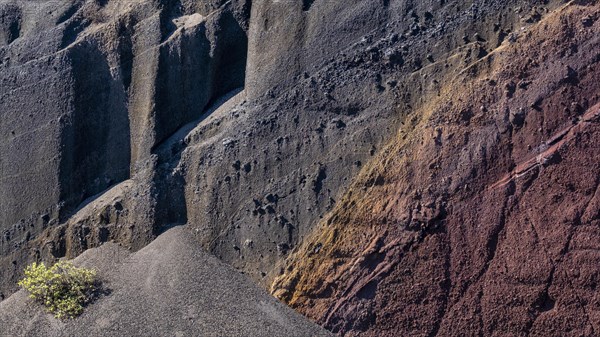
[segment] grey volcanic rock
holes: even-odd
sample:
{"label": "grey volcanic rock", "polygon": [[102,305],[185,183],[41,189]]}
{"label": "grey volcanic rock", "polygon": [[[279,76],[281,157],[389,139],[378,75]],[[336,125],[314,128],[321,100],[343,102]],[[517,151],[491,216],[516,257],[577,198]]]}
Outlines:
{"label": "grey volcanic rock", "polygon": [[198,244],[266,286],[282,271],[281,263],[339,200],[352,179],[396,132],[400,124],[411,124],[408,113],[428,104],[430,98],[439,95],[444,83],[496,48],[512,32],[520,29],[533,7],[543,13],[563,2],[546,0],[543,5],[520,0],[419,2],[396,0],[329,1],[225,0],[50,1],[20,2],[0,0],[0,271],[0,292],[6,296],[13,291],[21,271],[27,262],[76,256],[111,239],[135,250],[145,246],[166,229],[177,224],[190,224]]}
{"label": "grey volcanic rock", "polygon": [[245,276],[206,253],[190,238],[187,228],[178,227],[164,233],[148,246],[133,254],[116,244],[108,243],[98,248],[89,250],[75,260],[75,264],[96,269],[108,293],[87,307],[83,315],[73,320],[59,321],[27,297],[25,291],[20,291],[0,303],[0,323],[3,335],[16,336],[296,336],[329,336],[329,333],[279,302]]}
{"label": "grey volcanic rock", "polygon": [[[51,252],[24,251],[23,246],[46,230],[64,222],[100,192],[137,174],[136,191],[129,202],[136,209],[125,225],[137,228],[127,235],[111,233],[139,249],[155,237],[154,226],[155,201],[147,192],[153,184],[152,149],[185,124],[200,117],[214,99],[244,84],[247,43],[248,9],[245,1],[219,2],[156,3],[151,1],[39,1],[20,3],[3,0],[0,4],[1,33],[0,56],[0,131],[3,140],[0,146],[0,203],[1,255],[10,257],[2,259],[1,289],[14,282],[13,270],[22,269],[21,261],[46,255],[61,256],[70,250],[60,242],[54,242]],[[96,241],[102,241],[107,235],[99,234]],[[59,233],[59,240],[65,241],[64,234]]]}

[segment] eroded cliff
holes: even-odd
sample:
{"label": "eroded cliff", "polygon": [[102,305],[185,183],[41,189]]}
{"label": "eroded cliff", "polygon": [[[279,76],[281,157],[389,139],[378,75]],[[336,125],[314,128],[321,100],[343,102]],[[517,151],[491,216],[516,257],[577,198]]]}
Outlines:
{"label": "eroded cliff", "polygon": [[[566,274],[577,263],[595,264],[592,243],[597,232],[597,150],[598,6],[596,1],[361,1],[137,0],[1,2],[0,7],[0,225],[0,292],[9,295],[26,262],[74,256],[111,240],[137,251],[171,226],[187,224],[199,245],[242,271],[305,314],[341,334],[420,335],[530,333],[563,331],[569,323],[577,333],[593,336],[595,320],[591,304],[597,267],[581,268],[581,285]],[[573,289],[560,298],[554,289]]]}

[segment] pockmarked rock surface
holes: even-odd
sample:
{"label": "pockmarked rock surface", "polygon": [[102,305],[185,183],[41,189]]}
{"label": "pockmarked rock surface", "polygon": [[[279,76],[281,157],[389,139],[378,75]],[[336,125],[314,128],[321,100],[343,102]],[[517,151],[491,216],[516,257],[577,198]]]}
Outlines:
{"label": "pockmarked rock surface", "polygon": [[557,335],[561,333],[592,336],[600,330],[595,311],[595,281],[598,277],[593,243],[598,233],[598,158],[595,108],[598,103],[598,1],[588,0],[415,1],[397,0],[315,1],[243,0],[104,0],[24,1],[0,0],[0,285],[0,299],[10,296],[27,262],[75,256],[112,240],[136,252],[172,226],[188,224],[196,244],[242,272],[296,309],[340,335]]}
{"label": "pockmarked rock surface", "polygon": [[[249,4],[244,1],[46,1],[16,2],[2,0],[0,4],[0,16],[4,26],[0,43],[0,128],[3,142],[0,146],[0,206],[2,293],[13,290],[15,277],[26,260],[39,259],[51,260],[60,256],[75,256],[88,248],[110,239],[116,239],[138,250],[151,241],[167,221],[159,220],[163,211],[158,211],[157,161],[154,149],[184,125],[198,119],[217,98],[244,85]],[[97,205],[94,213],[74,215],[112,187],[116,198],[105,205]],[[77,224],[64,225],[74,218],[79,219]]]}
{"label": "pockmarked rock surface", "polygon": [[62,321],[56,319],[38,304],[29,299],[23,289],[0,303],[0,321],[3,335],[10,336],[280,336],[332,336],[327,331],[305,318],[274,298],[250,279],[201,250],[189,234],[189,228],[179,227],[169,230],[140,251],[133,253],[117,244],[111,243],[89,250],[73,261],[77,265],[96,269],[98,277],[103,281],[104,295],[85,308],[83,315],[75,319]]}
{"label": "pockmarked rock surface", "polygon": [[571,2],[540,20],[456,75],[439,97],[424,105],[367,167],[360,174],[337,206],[288,261],[285,273],[273,283],[273,293],[330,330],[348,336],[596,336],[600,330],[600,312],[598,304],[600,217],[599,191],[600,175],[600,26],[597,21],[600,6],[595,2]]}

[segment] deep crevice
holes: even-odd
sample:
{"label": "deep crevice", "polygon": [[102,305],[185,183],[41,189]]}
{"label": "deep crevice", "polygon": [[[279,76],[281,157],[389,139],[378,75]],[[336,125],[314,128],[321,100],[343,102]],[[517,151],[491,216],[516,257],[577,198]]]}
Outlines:
{"label": "deep crevice", "polygon": [[56,22],[56,25],[59,25],[67,21],[73,17],[81,7],[83,3],[76,3],[71,6],[60,16]]}
{"label": "deep crevice", "polygon": [[138,23],[133,17],[129,17],[121,22],[119,28],[119,35],[120,37],[118,43],[119,59],[123,84],[125,91],[128,92],[132,81],[133,65],[134,56],[133,51],[133,37],[134,33],[132,28]]}
{"label": "deep crevice", "polygon": [[302,10],[305,11],[309,11],[315,0],[303,0]]}
{"label": "deep crevice", "polygon": [[205,26],[200,26],[192,30],[184,32],[178,39],[179,48],[172,48],[168,45],[162,46],[160,50],[157,82],[165,85],[158,86],[156,96],[156,124],[155,131],[156,137],[152,150],[156,149],[158,145],[183,126],[203,116],[207,108],[220,97],[239,87],[244,87],[248,46],[248,39],[246,33],[231,12],[225,11],[217,17],[213,18],[221,29],[217,31],[211,31]]}
{"label": "deep crevice", "polygon": [[61,221],[87,199],[105,190],[109,187],[129,178],[130,154],[130,134],[128,110],[126,105],[127,97],[119,78],[113,78],[108,62],[97,46],[92,43],[82,42],[67,51],[72,67],[73,87],[72,91],[73,107],[72,113],[61,118],[61,145],[63,152],[59,166],[60,198],[65,203],[60,215]]}
{"label": "deep crevice", "polygon": [[61,50],[67,47],[77,40],[77,38],[81,32],[82,32],[90,25],[90,21],[79,19],[75,19],[69,22],[66,26],[63,33],[63,37],[61,43]]}
{"label": "deep crevice", "polygon": [[7,43],[10,44],[20,37],[21,24],[20,20],[14,20],[10,25],[8,29],[8,32]]}
{"label": "deep crevice", "polygon": [[4,6],[0,7],[0,46],[4,44],[9,45],[16,40],[21,36],[22,16],[22,12],[20,8],[13,4],[9,4]]}

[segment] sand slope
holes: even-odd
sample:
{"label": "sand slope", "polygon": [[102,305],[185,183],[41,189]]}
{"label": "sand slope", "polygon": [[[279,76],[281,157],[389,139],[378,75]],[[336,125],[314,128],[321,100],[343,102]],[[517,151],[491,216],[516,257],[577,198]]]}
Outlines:
{"label": "sand slope", "polygon": [[170,229],[147,247],[133,254],[115,244],[109,243],[99,248],[89,250],[75,260],[76,264],[96,268],[111,292],[88,307],[83,315],[73,321],[59,321],[43,311],[41,307],[28,299],[25,291],[20,291],[0,303],[0,324],[4,334],[12,336],[328,336],[328,333],[279,302],[238,272],[197,248],[184,226]]}

